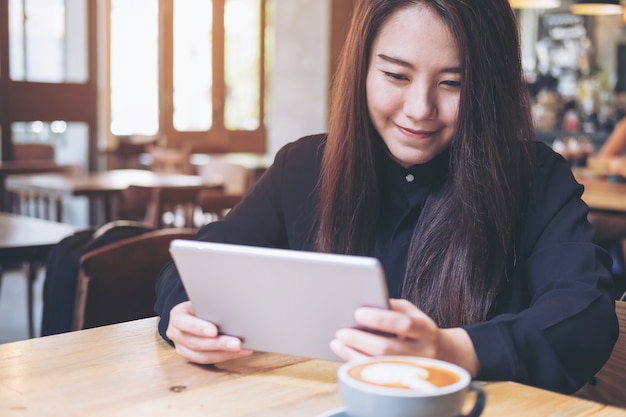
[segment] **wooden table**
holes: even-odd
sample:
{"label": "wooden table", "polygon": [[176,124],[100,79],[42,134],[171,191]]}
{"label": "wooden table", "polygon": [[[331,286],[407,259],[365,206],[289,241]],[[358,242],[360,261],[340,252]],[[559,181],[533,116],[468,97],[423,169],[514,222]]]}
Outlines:
{"label": "wooden table", "polygon": [[[68,225],[29,217],[0,212],[0,265],[5,266],[9,264],[23,264],[24,272],[27,283],[28,331],[30,337],[34,336],[33,309],[33,294],[32,287],[39,268],[46,260],[50,248],[64,238],[74,233],[74,228]],[[0,283],[2,277],[0,271]]]}
{"label": "wooden table", "polygon": [[6,191],[6,180],[8,176],[13,175],[27,174],[46,173],[78,173],[81,169],[80,165],[72,164],[59,164],[47,161],[26,160],[24,161],[6,161],[0,162],[0,211],[10,211],[9,197]]}
{"label": "wooden table", "polygon": [[[275,354],[257,353],[250,357],[223,363],[216,366],[199,366],[188,363],[160,338],[156,331],[157,317],[125,323],[0,345],[0,415],[5,417],[46,416],[127,416],[140,417],[144,416],[295,417],[311,417],[340,406],[336,373],[341,362],[314,360]],[[626,410],[508,382],[486,383],[487,404],[483,417],[571,416],[626,416]]]}
{"label": "wooden table", "polygon": [[585,188],[582,198],[592,210],[613,211],[626,213],[626,183],[611,181],[605,176],[598,175],[585,168],[575,168],[573,171],[577,181],[582,184]]}
{"label": "wooden table", "polygon": [[[14,192],[22,197],[23,202],[43,200],[47,206],[52,206],[56,214],[55,219],[60,222],[62,218],[61,199],[65,196],[87,196],[90,200],[92,209],[90,211],[90,224],[96,225],[116,219],[116,198],[131,185],[135,185],[147,187],[174,188],[209,186],[213,186],[217,184],[206,184],[198,175],[189,175],[165,173],[158,173],[146,170],[136,169],[120,169],[90,173],[86,175],[45,174],[23,175],[15,175],[8,177],[6,186],[8,191]],[[100,215],[95,207],[102,207]]]}

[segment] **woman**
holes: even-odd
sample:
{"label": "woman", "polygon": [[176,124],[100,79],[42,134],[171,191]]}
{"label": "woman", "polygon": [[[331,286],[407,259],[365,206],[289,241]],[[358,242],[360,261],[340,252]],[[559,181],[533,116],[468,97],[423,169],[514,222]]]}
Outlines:
{"label": "woman", "polygon": [[598,151],[596,156],[599,157],[606,158],[619,157],[626,153],[626,117],[623,117],[616,125],[609,136]]}
{"label": "woman", "polygon": [[[392,311],[363,308],[355,312],[356,321],[365,327],[393,334],[395,338],[353,329],[340,329],[330,346],[340,359],[349,360],[366,355],[395,354],[435,357],[464,366],[474,377],[485,380],[513,380],[557,391],[570,393],[581,387],[607,360],[618,334],[611,289],[610,257],[591,242],[593,231],[586,219],[587,209],[580,199],[582,189],[574,180],[567,163],[547,147],[535,143],[521,67],[515,17],[507,0],[418,0],[362,0],[356,10],[334,84],[329,134],[303,138],[280,149],[272,166],[238,206],[222,221],[204,226],[197,239],[240,244],[377,256],[384,266],[391,298]],[[170,264],[158,279],[156,311],[161,317],[160,332],[185,358],[197,363],[214,363],[251,354],[236,337],[218,336],[214,325],[195,317],[174,266]]]}

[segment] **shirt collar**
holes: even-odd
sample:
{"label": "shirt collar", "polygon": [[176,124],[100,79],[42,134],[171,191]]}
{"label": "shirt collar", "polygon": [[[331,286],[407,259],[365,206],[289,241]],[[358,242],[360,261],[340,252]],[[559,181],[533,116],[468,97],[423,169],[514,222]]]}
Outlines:
{"label": "shirt collar", "polygon": [[432,182],[445,176],[449,170],[449,149],[446,149],[431,160],[423,164],[419,164],[406,168],[402,166],[389,157],[385,158],[386,181],[388,185],[395,186],[400,186],[406,191],[419,187],[425,184],[432,184]]}

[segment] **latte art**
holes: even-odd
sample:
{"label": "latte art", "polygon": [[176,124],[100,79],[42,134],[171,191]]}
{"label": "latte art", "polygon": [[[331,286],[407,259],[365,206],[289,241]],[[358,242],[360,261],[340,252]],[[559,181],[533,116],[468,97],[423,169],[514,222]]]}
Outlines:
{"label": "latte art", "polygon": [[459,375],[447,369],[429,364],[424,364],[410,361],[396,360],[382,360],[378,361],[373,361],[355,366],[347,372],[355,380],[378,386],[412,390],[424,393],[430,393],[442,387],[458,382],[460,379]]}
{"label": "latte art", "polygon": [[[485,402],[485,392],[479,384],[472,383],[470,374],[463,368],[445,361],[422,357],[395,355],[384,355],[375,357],[367,357],[343,363],[337,371],[341,399],[345,409],[345,415],[364,417],[423,417],[480,416]],[[470,390],[476,393],[473,408],[464,414],[467,405],[465,400]]]}
{"label": "latte art", "polygon": [[399,363],[378,363],[366,367],[362,370],[361,375],[362,379],[373,384],[398,387],[403,387],[423,392],[433,392],[437,387],[428,381],[429,373],[427,369],[414,365]]}

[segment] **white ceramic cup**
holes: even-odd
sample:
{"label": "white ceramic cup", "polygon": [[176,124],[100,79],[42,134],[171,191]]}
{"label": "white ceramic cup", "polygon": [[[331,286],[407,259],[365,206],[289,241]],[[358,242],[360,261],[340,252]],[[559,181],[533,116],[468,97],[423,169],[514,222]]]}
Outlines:
{"label": "white ceramic cup", "polygon": [[481,415],[485,402],[485,393],[479,384],[472,381],[468,372],[459,366],[439,360],[407,356],[378,356],[344,363],[337,372],[341,398],[346,412],[352,417],[455,417],[462,416],[462,410],[467,394],[471,391],[476,391],[476,400],[473,408],[466,416],[475,417]]}

